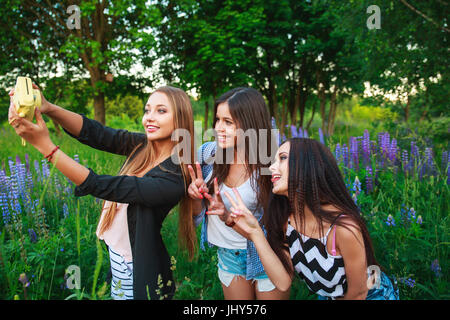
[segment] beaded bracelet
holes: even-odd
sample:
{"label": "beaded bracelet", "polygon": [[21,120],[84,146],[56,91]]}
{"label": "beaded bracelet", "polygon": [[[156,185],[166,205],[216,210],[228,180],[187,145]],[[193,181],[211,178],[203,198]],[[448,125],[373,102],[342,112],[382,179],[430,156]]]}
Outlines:
{"label": "beaded bracelet", "polygon": [[50,164],[50,160],[51,160],[54,153],[59,149],[59,145],[57,146],[56,146],[50,154],[45,157]]}

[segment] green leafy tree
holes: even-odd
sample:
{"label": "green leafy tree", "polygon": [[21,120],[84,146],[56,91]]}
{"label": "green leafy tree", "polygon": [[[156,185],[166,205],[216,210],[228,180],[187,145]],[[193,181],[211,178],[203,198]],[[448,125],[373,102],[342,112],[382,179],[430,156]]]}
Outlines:
{"label": "green leafy tree", "polygon": [[[155,42],[152,34],[148,31],[150,27],[159,22],[158,10],[144,1],[129,1],[125,0],[113,1],[60,1],[52,3],[48,1],[27,1],[8,0],[2,4],[1,13],[0,39],[7,39],[2,42],[1,58],[4,63],[0,66],[1,74],[6,74],[10,84],[18,74],[29,74],[39,84],[42,77],[48,79],[57,71],[57,67],[62,65],[64,74],[71,78],[83,78],[88,74],[90,89],[89,94],[93,95],[95,119],[105,124],[105,94],[108,90],[109,83],[107,79],[108,73],[129,72],[134,63],[140,62],[145,66],[151,67],[155,58],[151,51]],[[66,11],[70,5],[77,5],[79,9],[79,27],[72,21],[70,13]],[[134,80],[138,78],[140,85],[151,85],[153,79],[136,76]]]}

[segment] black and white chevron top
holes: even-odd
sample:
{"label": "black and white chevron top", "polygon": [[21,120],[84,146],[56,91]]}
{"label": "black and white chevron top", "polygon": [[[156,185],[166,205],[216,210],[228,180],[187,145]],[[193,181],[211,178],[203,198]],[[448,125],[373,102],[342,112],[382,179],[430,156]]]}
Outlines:
{"label": "black and white chevron top", "polygon": [[343,259],[342,256],[335,256],[328,253],[326,246],[327,238],[333,226],[334,222],[331,225],[325,236],[319,239],[310,238],[300,233],[291,226],[289,221],[286,234],[290,250],[290,254],[295,270],[306,283],[309,289],[314,293],[327,297],[334,298],[344,295],[347,289],[347,285]]}

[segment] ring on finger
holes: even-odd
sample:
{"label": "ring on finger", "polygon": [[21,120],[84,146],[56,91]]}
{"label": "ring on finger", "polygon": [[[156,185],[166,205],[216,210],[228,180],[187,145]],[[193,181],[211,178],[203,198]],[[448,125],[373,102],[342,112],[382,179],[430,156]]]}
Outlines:
{"label": "ring on finger", "polygon": [[12,127],[14,123],[14,122],[18,120],[17,118],[13,118],[9,123]]}

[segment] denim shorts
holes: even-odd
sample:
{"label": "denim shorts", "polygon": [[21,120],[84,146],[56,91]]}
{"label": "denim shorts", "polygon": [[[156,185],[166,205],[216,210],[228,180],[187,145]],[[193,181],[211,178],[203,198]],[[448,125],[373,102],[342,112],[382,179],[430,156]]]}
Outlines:
{"label": "denim shorts", "polygon": [[[246,280],[247,256],[247,249],[230,249],[218,247],[217,253],[218,255],[218,275],[221,282],[224,286],[228,287],[232,281],[235,276],[241,276]],[[249,280],[257,281],[257,288],[259,292],[266,292],[271,291],[276,288],[270,280],[265,272],[264,272]]]}
{"label": "denim shorts", "polygon": [[[399,300],[399,290],[398,286],[397,281],[394,276],[389,277],[383,272],[381,272],[381,277],[379,287],[375,287],[369,290],[366,297],[366,300]],[[329,300],[332,298],[318,295],[318,300]]]}

